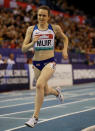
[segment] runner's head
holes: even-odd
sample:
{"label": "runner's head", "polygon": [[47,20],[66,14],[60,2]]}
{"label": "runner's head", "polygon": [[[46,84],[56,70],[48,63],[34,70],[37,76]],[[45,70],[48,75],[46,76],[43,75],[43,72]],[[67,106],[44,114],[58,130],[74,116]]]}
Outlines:
{"label": "runner's head", "polygon": [[43,24],[48,22],[48,21],[50,17],[50,8],[47,6],[40,6],[38,9],[37,15],[38,17],[38,21],[39,23],[43,23]]}

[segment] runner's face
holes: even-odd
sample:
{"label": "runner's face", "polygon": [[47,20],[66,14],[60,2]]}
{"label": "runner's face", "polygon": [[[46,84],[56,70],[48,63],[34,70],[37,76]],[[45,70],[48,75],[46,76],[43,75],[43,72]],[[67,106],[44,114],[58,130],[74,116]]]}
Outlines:
{"label": "runner's face", "polygon": [[48,13],[48,11],[44,9],[39,9],[38,12],[38,23],[43,24],[48,23],[49,18]]}

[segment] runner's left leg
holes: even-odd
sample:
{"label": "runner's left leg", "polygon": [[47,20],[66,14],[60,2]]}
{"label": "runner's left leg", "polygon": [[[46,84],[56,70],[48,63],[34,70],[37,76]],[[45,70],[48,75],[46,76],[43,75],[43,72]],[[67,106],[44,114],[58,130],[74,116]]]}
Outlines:
{"label": "runner's left leg", "polygon": [[[35,106],[34,115],[32,116],[36,116],[34,117],[38,118],[40,110],[41,107],[44,99],[45,87],[47,83],[48,80],[50,79],[54,72],[55,71],[52,67],[52,64],[54,63],[50,63],[46,65],[41,72],[39,77],[38,78],[36,85],[36,91]],[[55,92],[53,93],[57,95],[58,93],[59,92],[52,90],[50,87],[49,89]]]}

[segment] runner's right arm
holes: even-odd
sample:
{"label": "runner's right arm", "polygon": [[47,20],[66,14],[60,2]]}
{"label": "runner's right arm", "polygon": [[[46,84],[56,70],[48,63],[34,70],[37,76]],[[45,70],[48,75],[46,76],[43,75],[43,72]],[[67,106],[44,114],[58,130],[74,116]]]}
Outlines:
{"label": "runner's right arm", "polygon": [[[34,46],[35,42],[37,42],[37,41],[39,38],[39,36],[35,36],[33,40],[32,41],[31,43],[30,41],[31,39],[34,26],[30,26],[30,28],[29,26],[26,32],[26,34],[22,47],[22,52],[27,52],[30,48]],[[30,43],[29,44],[29,42],[30,42]]]}

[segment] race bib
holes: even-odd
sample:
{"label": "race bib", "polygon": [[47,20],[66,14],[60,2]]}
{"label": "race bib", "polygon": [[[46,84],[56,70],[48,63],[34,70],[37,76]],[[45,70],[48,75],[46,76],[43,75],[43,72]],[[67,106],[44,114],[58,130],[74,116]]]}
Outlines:
{"label": "race bib", "polygon": [[53,35],[51,34],[43,34],[45,35],[40,35],[39,39],[35,44],[35,50],[53,50],[54,43],[53,40]]}

